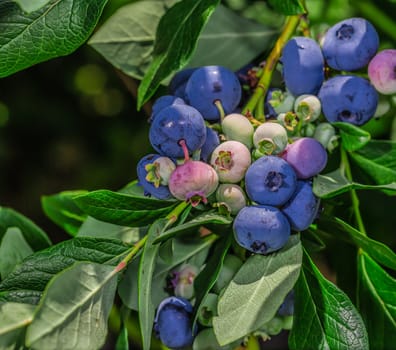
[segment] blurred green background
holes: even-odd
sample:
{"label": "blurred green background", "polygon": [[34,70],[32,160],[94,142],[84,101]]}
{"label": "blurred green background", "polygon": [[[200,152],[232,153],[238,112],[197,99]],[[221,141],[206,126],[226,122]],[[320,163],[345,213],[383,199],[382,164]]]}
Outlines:
{"label": "blurred green background", "polygon": [[[145,110],[137,111],[135,98],[113,67],[94,50],[85,44],[72,54],[45,62],[0,80],[0,205],[11,207],[29,217],[46,230],[54,241],[65,239],[65,234],[47,219],[41,209],[40,196],[71,189],[94,189],[105,188],[116,190],[135,178],[135,165],[140,158],[151,150],[147,137],[149,105]],[[396,0],[380,1],[308,0],[309,18],[314,31],[348,17],[361,16],[371,20],[379,31],[382,47],[396,47],[396,31],[395,26]],[[264,1],[228,0],[223,3],[242,15],[278,28],[282,23],[282,17],[271,12]],[[109,0],[98,27],[118,8],[133,1],[121,0]]]}

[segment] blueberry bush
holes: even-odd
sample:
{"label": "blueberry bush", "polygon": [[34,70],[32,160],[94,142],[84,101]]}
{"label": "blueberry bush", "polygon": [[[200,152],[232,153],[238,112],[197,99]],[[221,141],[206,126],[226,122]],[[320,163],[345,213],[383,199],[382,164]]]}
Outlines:
{"label": "blueberry bush", "polygon": [[[289,349],[393,349],[396,343],[396,256],[390,239],[375,231],[363,214],[363,206],[392,213],[396,191],[396,139],[393,122],[396,109],[396,32],[391,18],[370,2],[350,1],[342,18],[324,21],[330,1],[290,0],[249,1],[245,0],[142,0],[123,3],[105,20],[102,16],[107,0],[7,0],[0,2],[0,77],[4,78],[39,63],[70,54],[86,43],[95,50],[127,81],[137,81],[136,111],[146,108],[149,131],[144,140],[152,149],[136,163],[136,177],[120,189],[70,190],[42,197],[42,211],[70,237],[54,245],[45,231],[21,213],[9,207],[0,207],[0,349],[130,349],[268,349],[277,337],[286,337]],[[377,228],[394,227],[394,217],[390,214],[378,218]],[[348,16],[348,6],[356,6],[365,16]],[[338,1],[335,8],[346,5]]]}

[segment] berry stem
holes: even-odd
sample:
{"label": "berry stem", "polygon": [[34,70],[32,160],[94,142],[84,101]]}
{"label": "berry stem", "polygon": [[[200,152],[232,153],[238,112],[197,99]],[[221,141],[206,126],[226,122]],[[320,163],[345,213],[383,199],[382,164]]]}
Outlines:
{"label": "berry stem", "polygon": [[[358,197],[355,189],[351,189],[350,192],[352,204],[353,212],[355,216],[356,222],[359,230],[363,235],[367,236],[367,234],[361,214],[359,206],[359,199]],[[340,147],[341,153],[341,158],[342,170],[344,171],[345,175],[350,182],[354,182],[353,181],[352,173],[348,157],[347,152],[343,147]]]}
{"label": "berry stem", "polygon": [[178,143],[182,148],[184,155],[184,161],[186,162],[190,159],[188,149],[186,143],[184,139],[182,139],[178,141]]}
{"label": "berry stem", "polygon": [[242,114],[252,113],[255,109],[260,100],[261,96],[265,96],[271,82],[273,73],[275,69],[281,55],[284,46],[294,33],[301,19],[302,15],[288,16],[285,25],[282,31],[267,59],[265,65],[263,69],[263,73],[261,77],[253,94],[243,109]]}

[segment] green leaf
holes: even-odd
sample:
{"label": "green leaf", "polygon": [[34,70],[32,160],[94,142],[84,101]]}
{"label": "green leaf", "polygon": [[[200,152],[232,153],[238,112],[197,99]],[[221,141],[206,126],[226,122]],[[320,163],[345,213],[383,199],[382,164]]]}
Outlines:
{"label": "green leaf", "polygon": [[62,228],[68,233],[73,236],[76,235],[80,227],[86,218],[87,217],[84,213],[75,203],[73,199],[75,197],[82,194],[84,194],[88,191],[65,191],[58,194],[50,195],[46,196],[42,196],[41,201],[43,209],[46,215],[55,223]]}
{"label": "green leaf", "polygon": [[14,0],[14,2],[18,3],[21,8],[23,11],[28,13],[36,11],[45,5],[52,0],[33,0],[35,1],[29,0]]}
{"label": "green leaf", "polygon": [[358,267],[359,275],[358,288],[358,307],[365,322],[368,330],[370,347],[372,349],[381,350],[392,349],[396,343],[396,280],[387,273],[366,254],[359,254]]}
{"label": "green leaf", "polygon": [[220,0],[182,0],[170,8],[161,19],[157,28],[156,37],[153,54],[153,59],[138,89],[138,109],[151,98],[162,81],[172,73],[185,66],[191,56],[195,50],[198,38],[202,30],[210,16],[218,4]]}
{"label": "green leaf", "polygon": [[2,280],[14,269],[14,267],[18,264],[27,256],[31,255],[33,251],[28,244],[20,230],[18,228],[10,227],[6,232],[1,242],[0,249],[0,274]]}
{"label": "green leaf", "polygon": [[18,296],[17,292],[24,293],[31,297],[28,291],[42,292],[45,288],[47,284],[54,275],[67,268],[78,261],[88,261],[101,264],[116,265],[127,252],[130,247],[117,240],[98,238],[83,237],[79,238],[77,237],[63,242],[29,256],[6,277],[0,284],[0,296],[4,299],[6,295],[2,292],[15,291],[14,296]]}
{"label": "green leaf", "polygon": [[52,244],[49,238],[46,233],[42,230],[29,219],[17,212],[12,209],[4,207],[0,207],[0,238],[1,240],[8,228],[12,227],[16,227],[20,229],[26,241],[34,251],[46,248]]}
{"label": "green leaf", "polygon": [[350,154],[354,162],[374,180],[376,184],[381,185],[396,183],[396,142],[383,140],[371,140],[366,146]]}
{"label": "green leaf", "polygon": [[369,349],[367,333],[362,319],[358,312],[345,293],[332,283],[324,278],[312,261],[306,252],[304,252],[303,261],[303,267],[299,278],[295,286],[295,304],[293,326],[289,338],[289,346],[291,350],[310,349],[342,349],[349,350],[353,349],[360,350]]}
{"label": "green leaf", "polygon": [[17,290],[0,291],[0,304],[9,302],[22,303],[30,304],[34,305],[38,304],[42,295],[42,291],[28,290],[19,289]]}
{"label": "green leaf", "polygon": [[0,36],[0,77],[4,77],[43,61],[56,57],[70,54],[84,43],[95,27],[107,0],[90,1],[86,0],[50,0],[46,5],[31,13],[26,13],[15,3],[9,1],[3,2],[0,11],[0,33],[4,34]]}
{"label": "green leaf", "polygon": [[342,142],[342,147],[347,151],[353,152],[363,147],[370,141],[371,137],[370,133],[362,129],[361,128],[350,123],[340,122],[336,122],[331,124],[339,129],[339,134],[341,138]]}
{"label": "green leaf", "polygon": [[320,174],[314,177],[313,184],[313,191],[317,197],[321,198],[326,199],[334,197],[351,190],[385,190],[391,193],[396,192],[396,182],[380,185],[368,185],[355,182],[348,180],[343,174],[340,169],[334,171],[323,175]]}
{"label": "green leaf", "polygon": [[117,338],[115,350],[129,350],[129,340],[128,331],[127,327],[123,324],[121,328],[120,332]]}
{"label": "green leaf", "polygon": [[10,350],[19,349],[19,346],[24,345],[20,342],[24,339],[24,334],[26,326],[32,321],[35,308],[35,306],[26,304],[14,303],[6,303],[1,305],[0,306],[0,349],[5,350]]}
{"label": "green leaf", "polygon": [[55,276],[48,285],[44,293],[43,298],[35,314],[33,321],[29,326],[26,333],[26,344],[34,349],[47,350],[71,348],[90,350],[100,349],[104,344],[107,334],[107,324],[110,311],[113,303],[117,282],[117,271],[114,267],[97,264],[79,262]]}
{"label": "green leaf", "polygon": [[294,15],[306,13],[306,11],[302,1],[300,0],[268,0],[269,3],[274,10],[284,15]]}
{"label": "green leaf", "polygon": [[97,190],[86,194],[75,197],[76,204],[85,212],[89,215],[99,220],[123,226],[144,226],[152,223],[155,219],[165,215],[171,211],[178,202],[161,200],[114,192],[107,190]]}
{"label": "green leaf", "polygon": [[222,229],[229,227],[232,223],[232,218],[230,218],[220,215],[215,212],[206,212],[200,215],[199,215],[191,220],[180,225],[175,226],[165,231],[156,239],[154,243],[162,242],[174,236],[183,235],[196,232],[199,227],[204,226],[208,227],[216,232],[217,229]]}
{"label": "green leaf", "polygon": [[224,345],[245,336],[258,329],[265,323],[271,320],[282,303],[287,294],[293,287],[298,277],[301,268],[302,250],[300,239],[298,235],[292,235],[285,247],[279,251],[268,255],[251,255],[238,271],[219,299],[218,306],[218,316],[213,317],[213,325],[215,333],[220,345]]}
{"label": "green leaf", "polygon": [[156,221],[151,225],[147,234],[148,237],[143,250],[139,266],[138,281],[138,295],[139,315],[139,319],[142,337],[143,350],[150,350],[150,345],[155,311],[155,307],[152,298],[152,281],[156,260],[158,254],[159,246],[153,244],[155,238],[159,236],[169,222],[169,219],[163,218]]}
{"label": "green leaf", "polygon": [[379,263],[396,271],[396,255],[389,247],[382,243],[372,239],[366,236],[338,217],[332,217],[330,218],[322,215],[317,223],[318,225],[318,233],[323,233],[334,238],[340,239],[353,244],[361,248]]}

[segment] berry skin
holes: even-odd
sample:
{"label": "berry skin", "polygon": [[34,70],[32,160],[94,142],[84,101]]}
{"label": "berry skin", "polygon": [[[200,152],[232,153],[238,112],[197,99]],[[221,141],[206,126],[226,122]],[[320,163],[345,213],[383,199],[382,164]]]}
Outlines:
{"label": "berry skin", "polygon": [[236,215],[242,208],[246,206],[246,196],[242,188],[235,184],[220,184],[216,192],[216,200],[221,203],[224,203],[227,207],[232,215]]}
{"label": "berry skin", "polygon": [[253,141],[255,148],[259,150],[260,153],[268,155],[273,154],[277,154],[283,151],[287,145],[288,141],[288,137],[286,129],[280,124],[276,122],[267,122],[260,125],[255,131],[253,137]]}
{"label": "berry skin", "polygon": [[378,102],[378,93],[368,80],[357,76],[347,75],[338,75],[326,81],[322,86],[318,94],[318,98],[320,99],[323,113],[328,122],[332,123],[337,121],[346,122],[359,126],[367,122],[374,114],[376,110]]}
{"label": "berry skin", "polygon": [[297,187],[295,192],[288,202],[281,209],[284,215],[285,214],[289,221],[292,229],[296,231],[302,231],[307,229],[312,223],[316,217],[318,212],[320,201],[314,194],[312,190],[312,185],[309,181],[298,180],[297,183]]}
{"label": "berry skin", "polygon": [[155,100],[155,101],[152,107],[152,111],[149,122],[150,121],[151,123],[154,119],[156,114],[166,107],[170,106],[174,104],[185,104],[184,100],[179,97],[172,95],[164,95]]}
{"label": "berry skin", "polygon": [[290,225],[287,219],[278,208],[270,206],[261,205],[259,206],[248,206],[242,209],[235,218],[233,226],[234,234],[236,241],[244,248],[254,253],[265,254],[279,250],[286,244],[290,236]]}
{"label": "berry skin", "polygon": [[188,80],[192,74],[197,68],[188,68],[180,71],[175,74],[171,80],[169,86],[169,90],[171,94],[181,98],[185,101],[187,101],[185,91],[186,85],[188,81]]}
{"label": "berry skin", "polygon": [[298,96],[304,94],[316,94],[320,87],[324,79],[324,59],[319,45],[312,39],[305,37],[294,37],[287,42],[283,50],[281,59],[283,66],[283,77],[287,88],[293,95]]}
{"label": "berry skin", "polygon": [[249,149],[242,143],[237,141],[225,141],[218,146],[213,152],[211,158],[210,163],[217,173],[220,182],[232,183],[236,183],[242,180],[247,170],[251,163],[251,157]]}
{"label": "berry skin", "polygon": [[238,79],[234,72],[222,66],[205,66],[199,68],[193,72],[186,85],[186,95],[188,103],[199,111],[206,120],[213,121],[219,120],[221,115],[218,108],[215,104],[216,101],[220,101],[226,115],[233,112],[240,102],[242,90]]}
{"label": "berry skin", "polygon": [[302,137],[287,146],[285,152],[280,156],[291,165],[299,179],[307,179],[319,174],[323,170],[327,163],[327,158],[328,158],[326,150],[320,142],[313,138],[307,137]]}
{"label": "berry skin", "polygon": [[179,297],[168,297],[162,301],[158,307],[154,322],[154,331],[163,344],[171,349],[179,349],[191,345],[194,338],[194,333],[192,329],[192,324],[191,320],[193,308],[190,302],[186,299]]}
{"label": "berry skin", "polygon": [[210,194],[214,193],[218,185],[218,176],[215,170],[209,165],[203,162],[188,160],[183,164],[178,166],[175,171],[171,174],[169,181],[169,190],[176,199],[191,201],[193,205],[198,204],[201,200],[205,203],[207,198]]}
{"label": "berry skin", "polygon": [[368,68],[368,72],[369,78],[371,82],[374,86],[377,91],[385,95],[392,94],[396,93],[396,49],[388,49],[379,52],[373,57],[369,63]]}
{"label": "berry skin", "polygon": [[294,192],[296,187],[296,174],[291,166],[286,161],[279,157],[275,156],[263,156],[254,162],[248,169],[245,176],[245,186],[248,197],[253,201],[259,203],[259,204],[277,206],[282,205],[287,202]]}
{"label": "berry skin", "polygon": [[137,167],[137,175],[139,183],[148,194],[153,196],[159,199],[168,199],[172,197],[172,196],[167,185],[167,182],[170,174],[176,167],[174,163],[169,158],[161,156],[157,154],[149,154],[144,157],[138,162]]}
{"label": "berry skin", "polygon": [[201,148],[200,159],[205,162],[208,162],[212,153],[216,147],[220,144],[220,141],[218,133],[210,127],[206,127],[206,138],[205,142]]}
{"label": "berry skin", "polygon": [[322,51],[327,64],[332,68],[337,70],[352,71],[365,67],[378,50],[379,42],[379,36],[372,24],[363,18],[350,18],[340,22],[329,28],[324,37],[322,43]]}
{"label": "berry skin", "polygon": [[227,140],[231,140],[238,141],[242,143],[250,149],[252,146],[252,138],[254,131],[253,125],[250,122],[243,114],[233,113],[226,116],[221,122],[222,130]]}
{"label": "berry skin", "polygon": [[180,158],[184,157],[183,149],[178,141],[185,140],[188,150],[190,154],[201,148],[205,141],[206,137],[206,128],[205,123],[200,113],[194,108],[188,105],[176,104],[163,109],[157,114],[152,123],[149,132],[149,137],[151,144],[156,151],[161,154],[173,158]]}

